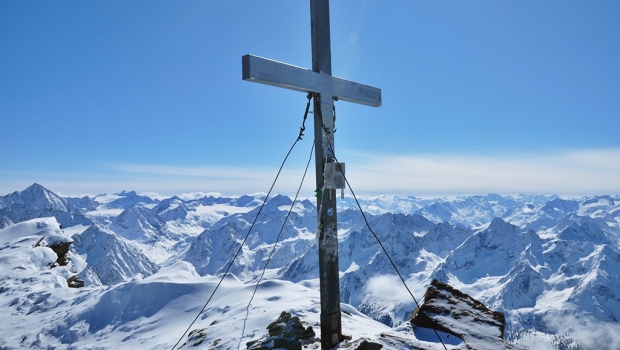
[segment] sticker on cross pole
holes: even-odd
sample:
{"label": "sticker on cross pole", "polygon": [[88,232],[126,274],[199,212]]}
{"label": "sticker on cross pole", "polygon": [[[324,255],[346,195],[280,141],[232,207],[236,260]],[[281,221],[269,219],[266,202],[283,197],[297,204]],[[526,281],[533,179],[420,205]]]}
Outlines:
{"label": "sticker on cross pole", "polygon": [[325,150],[325,154],[328,154],[333,155],[334,153],[331,147],[332,146],[327,146],[327,148]]}

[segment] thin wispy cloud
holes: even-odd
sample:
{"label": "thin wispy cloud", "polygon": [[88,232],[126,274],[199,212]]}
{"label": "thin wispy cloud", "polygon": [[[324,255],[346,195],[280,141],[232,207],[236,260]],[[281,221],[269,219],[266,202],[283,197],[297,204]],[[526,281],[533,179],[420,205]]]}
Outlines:
{"label": "thin wispy cloud", "polygon": [[[438,196],[498,193],[503,194],[531,193],[570,195],[620,194],[620,149],[586,150],[549,154],[518,154],[499,156],[427,155],[397,155],[383,154],[361,155],[349,154],[346,160],[348,180],[356,194],[365,195],[391,194],[395,195]],[[21,173],[11,181],[6,178],[0,182],[0,189],[5,193],[23,189],[35,181],[53,190],[72,195],[117,192],[122,190],[153,191],[168,195],[190,193],[198,191],[237,195],[259,192],[267,192],[277,173],[277,168],[228,167],[220,166],[178,166],[155,164],[105,163],[96,165],[100,171],[81,174],[77,172],[67,173]],[[278,193],[293,195],[299,186],[303,172],[302,168],[285,166],[274,189]],[[310,167],[301,194],[311,197],[315,189],[314,167]]]}
{"label": "thin wispy cloud", "polygon": [[346,164],[349,171],[348,178],[356,183],[355,187],[365,192],[425,195],[474,194],[499,193],[509,194],[522,193],[530,193],[576,195],[620,192],[620,150],[587,150],[552,154],[532,154],[493,156],[416,155],[375,155],[365,156],[363,165],[356,160]]}
{"label": "thin wispy cloud", "polygon": [[134,176],[146,176],[150,175],[157,176],[176,176],[186,178],[194,177],[201,178],[221,178],[231,180],[253,180],[259,178],[267,177],[271,176],[272,170],[270,169],[231,167],[223,167],[217,166],[213,167],[205,166],[201,167],[187,166],[176,166],[148,164],[137,164],[112,163],[103,165],[105,168],[113,172],[131,174]]}

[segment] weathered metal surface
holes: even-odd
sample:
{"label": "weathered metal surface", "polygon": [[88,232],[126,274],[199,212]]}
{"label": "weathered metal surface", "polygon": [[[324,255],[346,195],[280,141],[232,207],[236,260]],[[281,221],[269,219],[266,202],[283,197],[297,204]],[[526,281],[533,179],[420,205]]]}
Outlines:
{"label": "weathered metal surface", "polygon": [[242,79],[248,81],[270,85],[302,92],[313,92],[340,100],[376,107],[381,106],[381,90],[377,88],[336,77],[334,77],[323,72],[317,72],[296,66],[248,54],[242,57]]}

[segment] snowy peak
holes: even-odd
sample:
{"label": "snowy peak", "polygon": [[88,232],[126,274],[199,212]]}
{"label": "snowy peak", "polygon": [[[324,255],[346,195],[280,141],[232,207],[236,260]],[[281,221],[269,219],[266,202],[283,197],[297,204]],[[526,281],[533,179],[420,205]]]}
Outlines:
{"label": "snowy peak", "polygon": [[517,229],[517,226],[511,224],[498,217],[495,217],[490,223],[488,229],[489,231],[493,231],[499,234],[506,235],[510,235],[514,233]]}
{"label": "snowy peak", "polygon": [[107,206],[111,208],[125,208],[130,206],[134,206],[150,204],[155,204],[159,201],[150,197],[138,194],[134,191],[126,192],[124,191],[118,194],[116,194],[120,197],[108,203],[107,202]]}
{"label": "snowy peak", "polygon": [[534,231],[521,229],[499,218],[495,218],[486,229],[482,229],[476,232],[461,245],[453,251],[439,267],[435,275],[447,280],[449,276],[455,276],[461,283],[471,284],[482,278],[490,276],[505,276],[518,261],[527,258],[529,250],[542,251],[542,241]]}
{"label": "snowy peak", "polygon": [[499,218],[495,218],[489,225],[487,229],[480,230],[473,235],[469,240],[475,241],[477,237],[480,248],[489,251],[509,249],[514,249],[518,250],[523,249],[527,246],[532,245],[541,246],[542,241],[538,235],[532,230],[522,229]]}
{"label": "snowy peak", "polygon": [[236,206],[242,207],[255,206],[259,205],[263,201],[264,197],[263,195],[257,196],[244,195],[234,200],[233,203]]}
{"label": "snowy peak", "polygon": [[540,270],[539,266],[534,264],[526,259],[522,259],[517,261],[515,266],[504,276],[499,279],[498,282],[500,293],[488,299],[490,304],[503,310],[510,310],[535,307],[537,297],[543,293],[545,286],[544,277]]}
{"label": "snowy peak", "polygon": [[[239,249],[241,242],[237,237],[240,236],[244,226],[240,227],[238,223],[234,222],[227,222],[221,226],[207,230],[197,236],[185,255],[184,260],[190,262],[196,267],[196,271],[201,275],[210,274],[216,274],[220,269],[224,269],[229,264],[233,254]],[[233,273],[238,274],[244,270],[244,262],[237,260],[237,269],[233,269]]]}
{"label": "snowy peak", "polygon": [[580,208],[579,203],[573,200],[568,200],[557,198],[550,201],[541,208],[544,213],[550,217],[556,219],[560,219],[572,213],[574,213]]}
{"label": "snowy peak", "polygon": [[606,208],[615,207],[616,205],[615,201],[611,196],[607,195],[602,195],[604,196],[595,196],[586,200],[585,199],[582,203],[583,207],[598,208]]}
{"label": "snowy peak", "polygon": [[582,281],[574,291],[570,298],[571,301],[576,304],[588,304],[592,310],[597,310],[592,314],[602,316],[605,321],[617,323],[620,318],[620,300],[618,290],[620,283],[620,272],[617,268],[620,264],[620,254],[604,245],[598,247],[593,253],[588,260],[583,262],[587,264],[584,273],[580,277]]}
{"label": "snowy peak", "polygon": [[491,194],[486,196],[480,196],[458,197],[450,199],[439,199],[431,204],[422,207],[417,212],[436,222],[446,221],[459,226],[466,227],[479,226],[487,223],[495,217],[500,217],[513,208],[519,203],[510,197],[504,197],[495,194]]}
{"label": "snowy peak", "polygon": [[25,203],[35,203],[43,207],[50,207],[59,210],[66,210],[66,201],[62,198],[40,185],[35,183],[20,193],[22,198]]}
{"label": "snowy peak", "polygon": [[40,210],[50,210],[65,211],[67,210],[66,201],[62,198],[40,185],[36,183],[22,191],[17,191],[0,198],[0,203],[2,207],[15,206],[15,205],[26,206],[26,205],[30,208]]}
{"label": "snowy peak", "polygon": [[189,211],[195,211],[195,209],[188,207],[183,200],[176,196],[163,200],[153,208],[153,211],[165,221],[181,220],[186,219]]}
{"label": "snowy peak", "polygon": [[89,221],[80,210],[69,204],[67,200],[50,191],[44,187],[36,183],[22,191],[17,191],[5,196],[0,197],[0,228],[8,226],[19,222],[36,218],[47,217],[54,217],[65,227],[72,226],[78,224],[88,224]]}
{"label": "snowy peak", "polygon": [[152,213],[152,211],[143,207],[130,206],[114,219],[114,224],[110,227],[113,231],[120,234],[126,238],[142,241],[156,240],[158,235],[160,235],[165,223],[162,219]]}
{"label": "snowy peak", "polygon": [[449,253],[460,245],[468,238],[472,235],[473,231],[468,228],[463,228],[452,225],[446,222],[440,224],[436,224],[428,228],[425,234],[418,238],[420,246],[424,247],[425,251],[435,254],[441,258],[445,258]]}
{"label": "snowy peak", "polygon": [[92,211],[96,210],[99,204],[89,196],[83,196],[85,197],[78,198],[74,197],[70,197],[66,198],[67,202],[68,203],[79,209],[82,209],[86,211]]}
{"label": "snowy peak", "polygon": [[426,206],[418,211],[417,213],[427,217],[430,217],[432,221],[441,222],[449,222],[452,218],[453,214],[449,207],[451,206],[447,203],[435,202]]}
{"label": "snowy peak", "polygon": [[600,244],[609,243],[609,242],[604,232],[594,219],[586,217],[580,217],[575,221],[571,222],[569,226],[562,230],[558,236],[560,240],[575,241],[590,242],[594,244]]}
{"label": "snowy peak", "polygon": [[267,202],[270,207],[274,207],[289,206],[292,204],[292,199],[287,196],[286,196],[278,194],[267,201],[269,202]]}
{"label": "snowy peak", "polygon": [[413,236],[414,232],[426,232],[431,227],[435,225],[421,215],[407,215],[399,213],[386,213],[371,220],[371,227],[376,227],[376,232],[381,232],[384,237],[380,237],[383,239],[389,239],[389,237],[396,237],[405,235],[409,235]]}
{"label": "snowy peak", "polygon": [[157,271],[157,266],[146,256],[131,244],[115,234],[115,233],[98,224],[94,224],[87,229],[83,233],[73,236],[74,242],[73,247],[78,254],[86,257],[87,267],[80,273],[80,277],[89,284],[98,285],[112,285],[126,280],[136,275],[148,276]]}

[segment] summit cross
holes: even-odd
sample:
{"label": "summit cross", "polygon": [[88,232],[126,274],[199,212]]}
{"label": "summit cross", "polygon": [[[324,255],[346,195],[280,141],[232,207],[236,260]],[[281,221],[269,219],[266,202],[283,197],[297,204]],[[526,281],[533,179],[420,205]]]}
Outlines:
{"label": "summit cross", "polygon": [[242,76],[243,80],[275,86],[313,94],[314,98],[314,119],[317,202],[317,213],[321,314],[321,349],[330,349],[343,340],[341,321],[336,201],[336,190],[346,187],[344,179],[344,164],[336,164],[334,141],[334,100],[341,100],[376,107],[381,106],[381,90],[376,88],[332,76],[329,10],[329,0],[310,0],[312,60],[312,71],[307,69],[251,55],[242,56]]}

